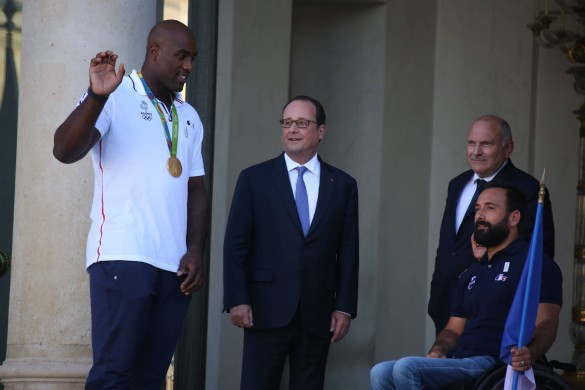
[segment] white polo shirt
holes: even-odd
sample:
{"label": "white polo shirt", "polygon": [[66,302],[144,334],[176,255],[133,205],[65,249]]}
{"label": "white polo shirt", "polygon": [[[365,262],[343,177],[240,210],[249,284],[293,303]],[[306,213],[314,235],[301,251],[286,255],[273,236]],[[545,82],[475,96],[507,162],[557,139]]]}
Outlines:
{"label": "white polo shirt", "polygon": [[[203,129],[200,119],[194,108],[181,100],[181,95],[177,93],[174,102],[179,118],[177,157],[182,163],[183,173],[177,178],[171,176],[165,166],[170,155],[161,119],[152,103],[146,94],[137,73],[133,71],[110,96],[96,124],[102,137],[91,150],[95,178],[90,230],[87,245],[87,267],[98,261],[117,260],[138,261],[147,263],[164,270],[176,272],[181,258],[186,252],[188,177],[205,175],[201,153]],[[172,135],[172,124],[167,116],[167,124]]]}

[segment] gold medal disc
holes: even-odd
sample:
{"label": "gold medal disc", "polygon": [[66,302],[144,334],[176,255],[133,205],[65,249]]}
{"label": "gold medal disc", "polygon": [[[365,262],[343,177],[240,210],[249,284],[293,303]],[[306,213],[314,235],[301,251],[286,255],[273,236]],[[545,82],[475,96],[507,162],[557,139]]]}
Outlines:
{"label": "gold medal disc", "polygon": [[175,157],[170,157],[167,161],[167,169],[171,175],[171,176],[175,177],[179,177],[181,175],[182,171],[182,165],[179,159]]}

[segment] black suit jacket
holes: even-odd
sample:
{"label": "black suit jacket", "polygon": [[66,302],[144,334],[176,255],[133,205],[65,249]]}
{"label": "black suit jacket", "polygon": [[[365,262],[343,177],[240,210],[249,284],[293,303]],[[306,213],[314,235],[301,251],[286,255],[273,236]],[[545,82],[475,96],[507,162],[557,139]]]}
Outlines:
{"label": "black suit jacket", "polygon": [[[431,284],[431,292],[428,307],[428,313],[435,323],[437,333],[445,326],[450,316],[452,290],[459,276],[465,269],[476,261],[473,255],[470,243],[470,239],[474,229],[474,213],[470,212],[465,216],[456,234],[455,229],[456,209],[461,192],[474,173],[471,169],[450,180],[448,188],[448,193],[441,225],[439,245],[437,249],[434,272]],[[523,192],[527,202],[524,213],[521,217],[520,235],[526,239],[530,239],[534,225],[539,188],[539,182],[532,176],[514,166],[509,159],[507,163],[496,176],[493,180],[504,181],[516,187]],[[549,195],[547,190],[543,213],[543,223],[544,237],[543,248],[545,253],[554,259],[554,245],[555,239],[552,209]]]}
{"label": "black suit jacket", "polygon": [[224,311],[243,303],[252,307],[254,328],[262,329],[282,327],[289,324],[300,307],[304,327],[314,333],[328,338],[332,311],[337,310],[345,312],[355,317],[357,313],[358,263],[358,197],[356,181],[344,172],[320,160],[321,167],[319,193],[314,217],[306,238],[303,234],[283,154],[278,157],[241,171],[234,193],[224,240]]}

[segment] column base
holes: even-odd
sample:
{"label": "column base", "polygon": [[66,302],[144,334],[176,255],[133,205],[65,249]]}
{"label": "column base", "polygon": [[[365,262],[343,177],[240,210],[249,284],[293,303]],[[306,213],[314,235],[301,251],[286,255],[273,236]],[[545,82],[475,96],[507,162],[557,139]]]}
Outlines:
{"label": "column base", "polygon": [[92,364],[68,363],[50,363],[39,361],[25,361],[21,360],[7,359],[0,367],[0,381],[4,386],[5,390],[83,390],[86,378]]}

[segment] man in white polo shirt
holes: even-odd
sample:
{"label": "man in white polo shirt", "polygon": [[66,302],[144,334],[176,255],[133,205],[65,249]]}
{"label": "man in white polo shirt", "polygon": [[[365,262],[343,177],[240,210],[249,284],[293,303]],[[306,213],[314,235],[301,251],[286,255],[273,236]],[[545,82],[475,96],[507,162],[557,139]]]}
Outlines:
{"label": "man in white polo shirt", "polygon": [[156,24],[149,33],[145,60],[141,69],[124,78],[124,67],[121,63],[116,74],[117,55],[110,51],[100,52],[90,62],[90,86],[77,107],[56,131],[54,139],[54,155],[60,162],[71,163],[78,161],[91,151],[95,177],[90,229],[87,246],[87,269],[90,276],[90,289],[92,320],[93,365],[86,383],[86,389],[158,389],[163,381],[178,339],[191,294],[201,287],[204,279],[202,256],[208,225],[208,203],[203,181],[204,171],[201,153],[203,129],[197,112],[179,95],[192,69],[192,62],[197,53],[195,38],[187,26],[177,21],[169,20]]}

